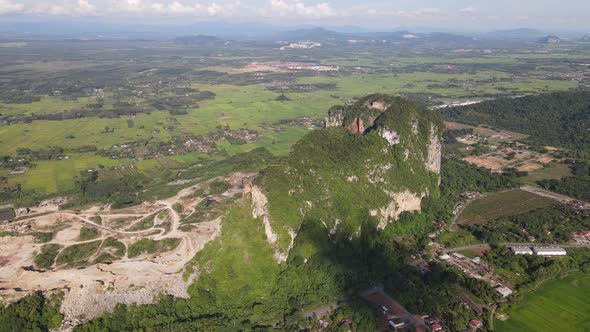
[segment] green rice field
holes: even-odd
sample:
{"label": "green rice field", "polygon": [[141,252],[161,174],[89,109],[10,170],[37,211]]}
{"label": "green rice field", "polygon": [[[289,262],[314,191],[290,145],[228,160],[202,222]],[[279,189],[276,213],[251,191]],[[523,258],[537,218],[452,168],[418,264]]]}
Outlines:
{"label": "green rice field", "polygon": [[589,274],[574,273],[563,279],[553,280],[546,283],[537,290],[527,296],[522,304],[507,313],[510,317],[505,321],[495,320],[495,330],[499,332],[526,331],[590,331],[590,278]]}

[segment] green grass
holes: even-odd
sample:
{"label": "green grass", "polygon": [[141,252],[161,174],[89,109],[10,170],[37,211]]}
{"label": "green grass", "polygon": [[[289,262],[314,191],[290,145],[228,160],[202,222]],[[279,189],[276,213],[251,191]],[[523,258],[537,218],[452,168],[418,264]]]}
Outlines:
{"label": "green grass", "polygon": [[495,325],[496,331],[502,332],[521,331],[590,331],[590,325],[590,291],[590,274],[574,273],[563,279],[549,281],[539,289],[528,295],[522,304],[507,313],[511,317],[505,321],[496,320]]}
{"label": "green grass", "polygon": [[563,164],[559,163],[550,163],[543,168],[529,173],[529,175],[523,178],[524,183],[533,184],[540,180],[549,179],[560,179],[563,177],[571,176],[572,174],[570,169],[568,165]]}
{"label": "green grass", "polygon": [[[442,99],[470,98],[475,95],[500,93],[503,88],[513,88],[518,93],[564,90],[576,87],[578,83],[564,80],[545,80],[530,77],[542,77],[540,73],[529,77],[512,75],[503,71],[483,70],[478,72],[459,74],[447,73],[417,72],[392,74],[370,73],[357,73],[346,76],[331,76],[319,75],[299,78],[294,81],[301,84],[332,83],[338,87],[335,91],[322,90],[304,93],[287,93],[290,102],[275,101],[278,93],[267,90],[263,85],[193,84],[194,88],[216,92],[216,99],[199,102],[200,108],[188,109],[188,114],[175,116],[179,120],[173,133],[162,128],[171,124],[165,120],[170,116],[168,111],[155,111],[148,114],[136,114],[133,129],[128,126],[129,117],[113,118],[85,118],[60,121],[37,121],[0,127],[0,144],[5,155],[14,155],[18,148],[29,148],[35,150],[50,146],[59,146],[69,150],[85,145],[95,145],[100,149],[127,142],[142,140],[167,141],[173,136],[185,133],[200,135],[215,131],[216,126],[229,125],[232,129],[245,128],[256,130],[263,134],[263,138],[245,145],[232,145],[226,142],[217,142],[217,147],[228,155],[246,152],[259,147],[266,147],[275,155],[287,155],[292,145],[308,132],[307,128],[283,128],[279,131],[269,129],[269,125],[284,119],[305,116],[323,118],[328,108],[356,97],[371,93],[426,92],[440,94]],[[99,165],[112,166],[131,164],[129,159],[114,160],[93,155],[66,152],[71,158],[67,160],[38,161],[36,167],[21,175],[10,175],[8,169],[0,169],[0,176],[7,176],[9,185],[21,184],[24,189],[36,191],[44,195],[72,192],[76,187],[76,182],[80,172]],[[324,59],[322,63],[349,66],[377,66],[381,67],[419,65],[438,63],[451,64],[461,64],[515,65],[533,59],[571,56],[563,53],[552,53],[545,55],[483,55],[476,58],[450,54],[442,57],[416,57],[376,56],[368,52],[359,52],[353,62],[349,56]],[[41,101],[29,104],[0,104],[0,114],[25,114],[55,112],[80,107],[96,101],[94,97],[65,101],[55,97],[43,97]],[[159,177],[161,168],[170,168],[171,163],[181,169],[201,162],[208,156],[196,153],[184,156],[165,157],[152,160],[143,160],[136,163],[137,169],[149,177]],[[252,57],[224,57],[225,60],[236,60],[253,61]],[[457,87],[443,87],[454,80],[460,81]],[[113,97],[108,95],[105,99],[106,107],[113,103]],[[113,133],[101,133],[106,126],[116,129]],[[38,64],[39,70],[49,70],[49,64]],[[50,62],[61,68],[65,68],[65,62]],[[65,139],[69,135],[73,135],[76,139]],[[441,87],[431,88],[432,83]],[[83,67],[89,64],[78,64]]]}
{"label": "green grass", "polygon": [[109,250],[110,252],[111,250],[113,255],[120,257],[124,256],[126,250],[125,245],[121,242],[111,237],[104,239],[104,241],[101,250],[102,251]]}
{"label": "green grass", "polygon": [[35,266],[40,269],[48,269],[54,264],[56,256],[58,255],[59,251],[63,246],[56,244],[46,244],[41,247],[41,253],[34,257]]}
{"label": "green grass", "polygon": [[27,104],[11,104],[0,102],[0,113],[10,115],[19,115],[23,114],[27,115],[36,114],[44,114],[61,112],[66,110],[83,107],[90,103],[95,102],[95,98],[85,97],[87,98],[79,98],[76,100],[65,100],[55,97],[44,97],[39,101]]}
{"label": "green grass", "polygon": [[102,242],[101,240],[69,246],[62,250],[62,251],[57,257],[56,263],[59,265],[77,262],[88,258],[95,254]]}
{"label": "green grass", "polygon": [[469,245],[481,243],[481,241],[477,239],[474,235],[465,230],[460,229],[452,232],[448,231],[443,233],[438,237],[437,241],[449,248]]}
{"label": "green grass", "polygon": [[82,227],[80,230],[79,240],[82,241],[86,241],[94,239],[99,237],[101,233],[100,232],[100,231],[94,228],[86,227]]}
{"label": "green grass", "polygon": [[131,258],[136,257],[142,254],[151,254],[164,252],[172,250],[176,248],[180,243],[182,239],[176,238],[169,238],[159,241],[148,239],[142,239],[135,242],[129,246],[128,252],[128,256]]}
{"label": "green grass", "polygon": [[156,215],[156,213],[153,214],[148,216],[144,218],[126,230],[127,231],[132,232],[137,231],[146,230],[152,227],[154,223],[154,219]]}
{"label": "green grass", "polygon": [[471,224],[484,223],[502,217],[507,217],[531,211],[540,208],[547,207],[558,203],[556,201],[517,189],[491,194],[476,200],[467,206],[459,216],[457,220],[457,224]]}

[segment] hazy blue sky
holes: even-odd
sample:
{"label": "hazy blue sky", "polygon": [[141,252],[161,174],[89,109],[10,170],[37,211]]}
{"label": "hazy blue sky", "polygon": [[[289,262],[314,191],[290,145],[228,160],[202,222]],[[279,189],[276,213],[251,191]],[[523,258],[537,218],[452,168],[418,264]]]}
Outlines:
{"label": "hazy blue sky", "polygon": [[386,0],[367,0],[363,1],[341,0],[208,0],[201,1],[189,0],[0,0],[0,20],[10,18],[11,20],[92,18],[94,20],[141,21],[145,23],[169,22],[184,23],[209,20],[214,21],[259,22],[278,24],[304,24],[349,25],[377,27],[424,26],[476,30],[528,27],[552,29],[573,29],[577,30],[590,29],[590,0]]}

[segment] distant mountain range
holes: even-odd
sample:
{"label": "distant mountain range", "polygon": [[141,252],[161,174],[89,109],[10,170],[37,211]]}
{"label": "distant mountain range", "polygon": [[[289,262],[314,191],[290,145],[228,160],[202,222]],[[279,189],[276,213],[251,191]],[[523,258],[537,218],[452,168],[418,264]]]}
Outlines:
{"label": "distant mountain range", "polygon": [[383,41],[400,43],[402,42],[409,43],[464,42],[474,41],[473,37],[454,34],[437,32],[425,33],[415,33],[408,31],[380,32],[345,33],[329,30],[322,28],[312,28],[310,29],[301,29],[277,33],[273,37],[276,39],[286,41],[303,41],[330,42],[355,42],[370,41],[381,42]]}
{"label": "distant mountain range", "polygon": [[485,33],[480,35],[481,38],[488,39],[511,40],[533,40],[542,37],[548,34],[535,29],[523,28],[518,28],[520,29],[501,30]]}
{"label": "distant mountain range", "polygon": [[548,35],[544,37],[538,39],[537,42],[541,44],[558,44],[562,42],[562,41],[559,37],[552,35]]}
{"label": "distant mountain range", "polygon": [[[368,41],[384,41],[399,43],[466,43],[476,40],[498,40],[534,42],[551,35],[546,32],[526,28],[496,31],[485,33],[454,33],[446,31],[437,31],[433,28],[429,32],[427,28],[402,28],[389,31],[373,31],[369,29],[355,26],[332,26],[328,28],[311,26],[283,27],[260,23],[201,22],[188,25],[168,24],[153,25],[138,23],[110,23],[86,21],[70,21],[12,22],[4,20],[0,23],[0,37],[20,39],[53,39],[57,38],[92,39],[137,39],[168,40],[177,38],[176,43],[196,44],[215,42],[210,39],[203,39],[203,36],[214,36],[222,39],[274,41],[287,41],[291,42],[302,41],[332,42],[337,43],[351,40]],[[590,37],[579,39],[580,35],[574,38],[570,35],[567,39],[588,42]],[[190,35],[192,40],[183,38]]]}

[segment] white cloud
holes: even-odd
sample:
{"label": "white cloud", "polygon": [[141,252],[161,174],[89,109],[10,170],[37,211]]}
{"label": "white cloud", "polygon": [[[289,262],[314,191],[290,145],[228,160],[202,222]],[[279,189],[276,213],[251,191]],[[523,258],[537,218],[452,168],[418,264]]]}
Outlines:
{"label": "white cloud", "polygon": [[227,14],[225,9],[221,6],[215,3],[211,3],[207,8],[207,12],[209,16],[219,16]]}
{"label": "white cloud", "polygon": [[459,10],[460,13],[467,14],[472,14],[476,12],[476,9],[474,7],[470,6],[468,7],[466,7]]}
{"label": "white cloud", "polygon": [[24,5],[19,3],[14,3],[9,0],[0,0],[0,15],[20,12],[24,9]]}
{"label": "white cloud", "polygon": [[60,4],[39,4],[34,6],[26,11],[27,13],[37,15],[69,16],[93,16],[98,15],[97,9],[95,5],[88,0],[78,0],[73,2],[71,1],[67,1]]}
{"label": "white cloud", "polygon": [[195,16],[199,17],[204,16],[228,16],[232,14],[230,6],[223,6],[216,3],[212,3],[203,5],[197,3],[193,5],[189,5],[178,1],[173,1],[172,3],[166,4],[158,2],[152,4],[148,8],[144,8],[147,14],[158,14],[172,16]]}
{"label": "white cloud", "polygon": [[167,6],[167,12],[173,14],[194,14],[198,12],[201,8],[200,5],[192,6],[186,5],[177,1],[173,2]]}
{"label": "white cloud", "polygon": [[440,10],[436,8],[422,8],[412,12],[412,16],[413,15],[417,17],[425,16],[429,16],[440,15]]}
{"label": "white cloud", "polygon": [[77,12],[81,15],[95,15],[96,13],[96,6],[92,4],[87,0],[78,0],[78,5],[76,9],[74,10]]}
{"label": "white cloud", "polygon": [[314,5],[307,5],[302,2],[294,2],[286,0],[270,0],[267,7],[261,10],[260,13],[265,16],[295,17],[312,18],[320,18],[333,16],[337,15],[335,11],[328,2],[318,3]]}

